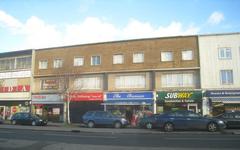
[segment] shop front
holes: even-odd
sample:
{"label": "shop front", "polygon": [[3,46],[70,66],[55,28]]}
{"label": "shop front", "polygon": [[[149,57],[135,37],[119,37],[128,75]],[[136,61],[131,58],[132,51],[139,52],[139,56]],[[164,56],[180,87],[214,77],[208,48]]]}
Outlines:
{"label": "shop front", "polygon": [[30,85],[20,85],[12,86],[4,85],[4,82],[2,82],[2,84],[0,86],[0,113],[1,117],[7,120],[7,119],[9,120],[13,114],[17,113],[18,112],[29,112],[30,110],[30,98],[31,100],[30,91]]}
{"label": "shop front", "polygon": [[210,111],[210,115],[216,116],[225,112],[229,112],[240,111],[240,90],[208,90],[207,92],[206,90],[205,96],[208,101]]}
{"label": "shop front", "polygon": [[197,113],[202,113],[202,91],[158,91],[156,95],[157,109],[157,113],[166,112],[166,111],[183,110],[188,110],[193,111]]}
{"label": "shop front", "polygon": [[106,98],[103,104],[105,108],[106,111],[109,111],[113,113],[114,114],[124,117],[130,121],[132,120],[132,117],[137,115],[138,117],[142,117],[142,115],[153,112],[153,104],[154,100],[153,97],[153,92],[109,92],[111,93],[106,93]]}
{"label": "shop front", "polygon": [[78,123],[82,122],[82,117],[87,111],[98,110],[103,110],[103,106],[100,104],[104,102],[103,101],[104,97],[102,92],[71,92],[69,95],[69,101],[70,117],[70,121],[73,123]]}
{"label": "shop front", "polygon": [[63,122],[63,118],[64,112],[63,113],[64,103],[63,98],[61,98],[60,94],[35,94],[33,95],[32,96],[32,112],[35,114],[40,116],[49,121],[56,122]]}

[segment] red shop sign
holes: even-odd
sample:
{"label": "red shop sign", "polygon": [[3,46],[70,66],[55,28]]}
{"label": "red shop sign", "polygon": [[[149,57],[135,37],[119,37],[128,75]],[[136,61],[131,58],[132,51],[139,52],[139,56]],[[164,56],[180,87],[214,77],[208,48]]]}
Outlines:
{"label": "red shop sign", "polygon": [[80,93],[70,93],[69,96],[70,101],[103,101],[103,93],[82,93],[78,92]]}

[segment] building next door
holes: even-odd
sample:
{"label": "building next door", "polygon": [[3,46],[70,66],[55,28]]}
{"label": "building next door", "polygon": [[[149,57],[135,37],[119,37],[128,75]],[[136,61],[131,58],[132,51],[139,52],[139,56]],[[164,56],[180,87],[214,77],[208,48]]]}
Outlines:
{"label": "building next door", "polygon": [[194,103],[190,103],[192,104],[188,104],[188,110],[190,111],[194,111],[192,112],[198,113],[198,104]]}
{"label": "building next door", "polygon": [[0,106],[0,115],[4,120],[5,118],[5,106]]}

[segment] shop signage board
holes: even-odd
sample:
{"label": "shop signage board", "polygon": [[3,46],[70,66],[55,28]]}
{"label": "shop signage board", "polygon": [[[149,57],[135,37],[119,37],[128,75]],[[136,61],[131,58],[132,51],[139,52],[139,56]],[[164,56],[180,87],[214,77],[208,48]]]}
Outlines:
{"label": "shop signage board", "polygon": [[1,86],[0,89],[0,93],[4,93],[19,92],[30,92],[30,85],[19,85],[15,86]]}
{"label": "shop signage board", "polygon": [[45,90],[58,90],[59,88],[59,80],[57,79],[45,79],[47,80],[42,80],[42,89]]}
{"label": "shop signage board", "polygon": [[157,92],[157,100],[162,102],[173,103],[193,103],[198,102],[202,100],[202,92],[200,91],[173,91],[169,92],[165,91],[160,91],[162,92]]}
{"label": "shop signage board", "polygon": [[92,93],[75,92],[74,92],[73,92],[69,94],[69,97],[70,101],[103,101],[103,94],[102,92]]}
{"label": "shop signage board", "polygon": [[240,90],[215,90],[211,91],[206,91],[205,96],[208,97],[240,97]]}
{"label": "shop signage board", "polygon": [[108,93],[106,94],[106,98],[108,101],[113,100],[152,100],[153,98],[153,92],[134,92],[132,93]]}
{"label": "shop signage board", "polygon": [[63,103],[63,100],[62,100],[60,95],[58,94],[39,94],[37,95],[32,95],[32,102],[35,104],[46,104],[50,103],[48,104],[55,103]]}
{"label": "shop signage board", "polygon": [[1,72],[0,75],[0,79],[5,79],[20,78],[31,77],[31,71],[19,71],[15,72]]}

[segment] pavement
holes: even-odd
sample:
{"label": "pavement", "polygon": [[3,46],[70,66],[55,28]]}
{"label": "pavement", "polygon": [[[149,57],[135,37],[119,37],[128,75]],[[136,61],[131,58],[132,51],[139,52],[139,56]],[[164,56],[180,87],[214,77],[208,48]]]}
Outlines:
{"label": "pavement", "polygon": [[[110,133],[115,134],[113,133],[128,134],[166,134],[166,132],[164,132],[158,129],[144,129],[133,127],[129,127],[117,129],[113,128],[88,128],[86,127],[82,124],[73,124],[57,123],[49,122],[47,126],[36,126],[16,125],[11,125],[10,123],[6,122],[4,124],[0,124],[0,129],[17,129],[24,130],[43,131],[47,131],[66,132],[80,132],[99,133]],[[226,129],[220,132],[215,132],[215,133],[204,131],[175,131],[170,133],[179,133],[183,134],[185,133],[190,134],[188,133],[199,134],[233,134],[240,135],[240,129]]]}

